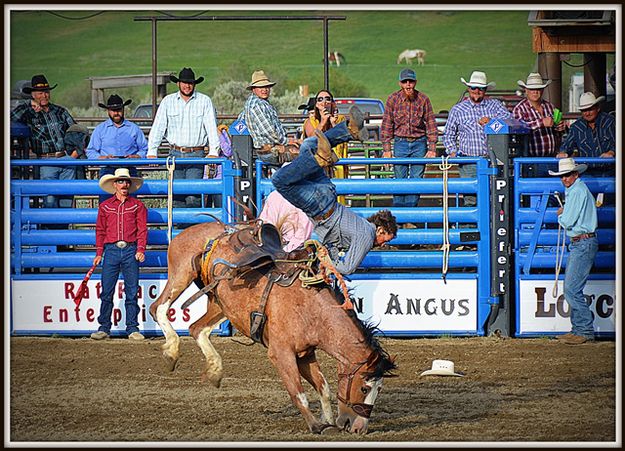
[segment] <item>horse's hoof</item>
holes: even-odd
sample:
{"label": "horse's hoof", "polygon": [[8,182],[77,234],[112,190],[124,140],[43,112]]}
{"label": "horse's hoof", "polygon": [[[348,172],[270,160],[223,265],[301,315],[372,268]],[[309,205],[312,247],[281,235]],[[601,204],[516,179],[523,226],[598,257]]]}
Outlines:
{"label": "horse's hoof", "polygon": [[167,355],[163,355],[163,356],[165,367],[169,372],[173,372],[175,370],[177,363],[178,360],[173,358],[172,357]]}
{"label": "horse's hoof", "polygon": [[339,435],[341,432],[337,427],[331,424],[323,424],[324,428],[320,431],[320,434],[326,436]]}
{"label": "horse's hoof", "polygon": [[223,376],[212,373],[210,374],[206,372],[202,372],[201,377],[201,382],[204,383],[209,383],[215,387],[220,388],[222,377]]}
{"label": "horse's hoof", "polygon": [[337,428],[334,425],[325,423],[316,423],[318,424],[314,424],[311,428],[311,432],[315,434],[321,434],[328,435],[333,433],[328,430],[335,429]]}

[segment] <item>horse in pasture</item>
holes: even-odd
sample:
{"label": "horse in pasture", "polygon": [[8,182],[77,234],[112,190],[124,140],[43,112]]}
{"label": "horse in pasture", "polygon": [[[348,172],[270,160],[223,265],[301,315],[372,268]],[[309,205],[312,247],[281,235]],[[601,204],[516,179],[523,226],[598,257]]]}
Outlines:
{"label": "horse in pasture", "polygon": [[340,52],[336,51],[330,51],[332,52],[328,52],[328,58],[330,65],[333,63],[337,65],[339,68],[341,64],[345,64],[346,62],[345,58]]}
{"label": "horse in pasture", "polygon": [[[311,432],[318,433],[335,426],[352,433],[363,434],[367,432],[370,416],[384,377],[393,376],[394,362],[375,339],[371,325],[362,323],[351,309],[345,310],[328,284],[304,286],[300,275],[305,255],[311,255],[305,248],[287,254],[282,251],[279,233],[273,225],[256,220],[233,226],[215,222],[197,224],[183,231],[171,241],[168,251],[168,279],[164,290],[148,310],[164,333],[166,341],[162,348],[164,358],[170,371],[174,370],[179,357],[179,337],[168,320],[167,313],[170,307],[194,280],[201,290],[183,304],[182,308],[205,293],[209,299],[206,313],[189,327],[189,331],[206,358],[201,380],[219,388],[223,374],[222,360],[210,341],[211,331],[226,318],[240,332],[265,346],[270,360],[277,371],[293,403],[301,412]],[[329,385],[321,370],[315,354],[318,348],[338,361],[338,416],[334,421]],[[321,399],[321,416],[318,420],[311,411],[301,381],[302,377],[314,387]]]}
{"label": "horse in pasture", "polygon": [[418,49],[409,50],[407,49],[400,53],[397,60],[397,64],[400,64],[402,60],[405,60],[406,64],[411,64],[412,60],[416,58],[418,65],[424,65],[426,53],[428,53],[424,50]]}

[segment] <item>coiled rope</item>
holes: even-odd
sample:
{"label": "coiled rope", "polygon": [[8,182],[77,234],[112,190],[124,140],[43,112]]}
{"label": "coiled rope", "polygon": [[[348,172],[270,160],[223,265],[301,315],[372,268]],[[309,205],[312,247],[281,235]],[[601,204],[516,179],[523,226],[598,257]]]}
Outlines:
{"label": "coiled rope", "polygon": [[[566,242],[564,231],[562,227],[558,221],[557,245],[556,246],[556,259],[555,280],[554,285],[552,291],[552,297],[555,299],[558,295],[558,281],[563,259],[564,254],[565,250],[565,240]],[[554,194],[560,206],[563,207],[561,200],[557,192],[554,193]]]}
{"label": "coiled rope", "polygon": [[167,211],[168,231],[167,236],[169,244],[172,239],[173,213],[173,184],[175,165],[175,156],[168,156],[166,162],[166,167],[168,171],[168,181],[167,204]]}
{"label": "coiled rope", "polygon": [[443,216],[443,243],[441,249],[443,251],[442,278],[446,285],[446,275],[448,271],[448,265],[450,249],[449,230],[449,226],[448,211],[449,207],[448,202],[448,173],[452,166],[452,165],[448,163],[448,156],[441,156],[441,164],[438,166],[442,173],[443,187],[443,196],[442,200]]}

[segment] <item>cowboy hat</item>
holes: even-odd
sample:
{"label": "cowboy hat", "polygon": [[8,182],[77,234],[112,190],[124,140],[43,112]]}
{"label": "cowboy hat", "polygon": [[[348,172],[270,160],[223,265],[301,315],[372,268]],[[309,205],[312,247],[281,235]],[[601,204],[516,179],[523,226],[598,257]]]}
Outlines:
{"label": "cowboy hat", "polygon": [[544,81],[539,73],[530,73],[527,78],[525,82],[518,80],[517,84],[522,87],[528,89],[543,89],[551,83],[551,80]]}
{"label": "cowboy hat", "polygon": [[43,74],[32,76],[31,82],[31,86],[26,86],[21,89],[24,94],[29,94],[34,91],[48,91],[56,88],[57,84],[51,87],[50,86],[46,77]]}
{"label": "cowboy hat", "polygon": [[309,97],[307,103],[299,105],[297,110],[301,110],[310,111],[314,110],[316,103],[316,98],[314,97]]}
{"label": "cowboy hat", "polygon": [[194,84],[199,84],[204,81],[204,77],[200,77],[196,80],[194,72],[191,68],[183,68],[179,73],[178,77],[172,74],[170,76],[170,80],[174,83],[182,82]]}
{"label": "cowboy hat", "polygon": [[597,98],[595,96],[592,92],[584,92],[580,97],[579,105],[579,109],[583,111],[583,110],[588,109],[592,107],[596,104],[604,100],[605,99],[604,95]]}
{"label": "cowboy hat", "polygon": [[471,87],[490,88],[490,87],[495,88],[495,82],[487,82],[487,77],[485,73],[480,71],[474,71],[471,75],[470,80],[467,82],[464,78],[460,78],[461,82],[467,86]]}
{"label": "cowboy hat", "polygon": [[267,87],[273,87],[276,83],[269,80],[269,79],[263,70],[258,70],[253,72],[252,76],[252,80],[249,86],[246,88],[250,90],[254,88]]}
{"label": "cowboy hat", "polygon": [[143,183],[143,179],[140,177],[134,177],[130,176],[128,168],[117,168],[114,174],[107,174],[101,177],[99,183],[100,188],[109,193],[115,194],[116,190],[115,191],[114,183],[118,180],[123,179],[130,180],[131,184],[129,188],[129,193],[132,193],[136,191],[141,187]]}
{"label": "cowboy hat", "polygon": [[98,103],[99,107],[110,110],[120,110],[131,103],[133,100],[129,99],[124,102],[120,96],[113,94],[107,100],[107,104]]}
{"label": "cowboy hat", "polygon": [[447,360],[434,360],[432,363],[432,369],[422,372],[420,376],[432,375],[447,376],[458,376],[462,377],[465,375],[460,373],[456,373],[454,369],[454,362]]}
{"label": "cowboy hat", "polygon": [[558,165],[558,170],[557,172],[549,170],[549,175],[556,176],[560,176],[568,173],[573,172],[583,173],[588,168],[587,164],[576,164],[573,158],[564,158],[559,160]]}

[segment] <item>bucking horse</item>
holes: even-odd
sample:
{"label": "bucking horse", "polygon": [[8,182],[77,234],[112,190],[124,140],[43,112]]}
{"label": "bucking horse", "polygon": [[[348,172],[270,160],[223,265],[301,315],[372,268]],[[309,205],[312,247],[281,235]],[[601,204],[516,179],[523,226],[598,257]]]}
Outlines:
{"label": "bucking horse", "polygon": [[[358,319],[348,299],[342,299],[329,283],[330,275],[319,256],[325,248],[319,244],[286,253],[282,251],[279,232],[273,225],[256,220],[232,225],[217,222],[200,223],[184,230],[171,241],[168,251],[168,280],[162,293],[150,307],[150,314],[159,325],[166,339],[161,351],[169,369],[173,371],[179,358],[179,337],[167,318],[167,311],[193,281],[201,290],[182,304],[183,309],[204,295],[208,296],[207,312],[189,327],[189,331],[207,359],[200,379],[219,388],[223,375],[222,359],[209,340],[211,331],[226,318],[241,333],[266,347],[268,356],[279,375],[293,403],[302,414],[311,432],[320,433],[332,427],[358,434],[367,433],[370,416],[384,377],[393,376],[394,361],[380,345],[374,335],[375,327]],[[338,382],[337,386],[338,414],[335,422],[329,385],[315,356],[318,348],[338,361]],[[320,420],[312,413],[301,382],[302,377],[312,385],[321,398]]]}

